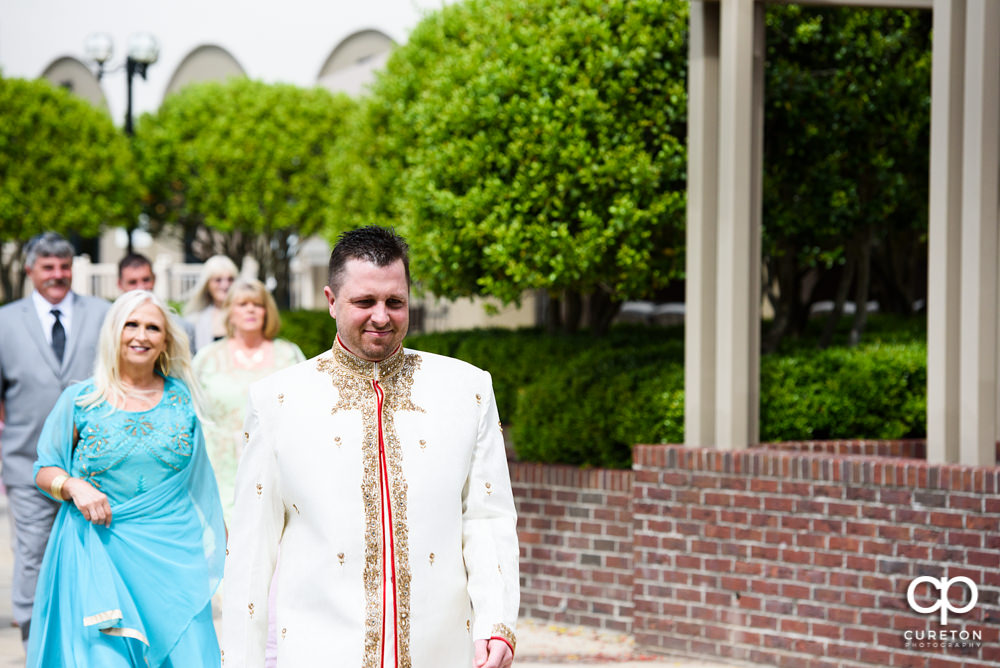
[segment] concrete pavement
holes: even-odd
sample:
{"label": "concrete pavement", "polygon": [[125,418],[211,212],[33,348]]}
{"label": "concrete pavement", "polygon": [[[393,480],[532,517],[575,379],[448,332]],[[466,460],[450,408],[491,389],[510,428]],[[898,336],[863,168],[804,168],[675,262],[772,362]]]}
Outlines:
{"label": "concrete pavement", "polygon": [[[730,665],[651,655],[636,650],[630,636],[579,627],[567,627],[529,619],[520,620],[517,631],[518,644],[515,668],[543,668],[559,664],[580,664],[621,668],[736,668]],[[19,629],[12,627],[10,595],[13,560],[10,541],[11,535],[6,496],[0,490],[0,668],[24,668],[25,657],[21,642]]]}

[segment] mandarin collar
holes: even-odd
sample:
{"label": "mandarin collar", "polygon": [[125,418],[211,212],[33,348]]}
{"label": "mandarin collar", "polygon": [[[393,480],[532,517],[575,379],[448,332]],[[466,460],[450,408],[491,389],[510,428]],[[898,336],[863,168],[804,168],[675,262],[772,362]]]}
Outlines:
{"label": "mandarin collar", "polygon": [[338,336],[336,336],[331,351],[334,359],[338,364],[352,374],[368,379],[379,380],[395,375],[404,365],[405,357],[402,344],[386,358],[377,362],[362,359],[346,348]]}

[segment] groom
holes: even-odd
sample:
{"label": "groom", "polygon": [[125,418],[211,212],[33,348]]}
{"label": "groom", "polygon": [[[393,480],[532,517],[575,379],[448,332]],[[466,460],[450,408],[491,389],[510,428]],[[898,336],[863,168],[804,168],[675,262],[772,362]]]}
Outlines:
{"label": "groom", "polygon": [[226,568],[222,642],[224,665],[262,667],[268,622],[268,594],[280,544],[275,620],[279,665],[295,667],[328,663],[332,655],[344,667],[507,668],[512,663],[519,601],[516,518],[499,418],[489,374],[459,360],[402,348],[409,314],[409,273],[407,243],[390,229],[366,227],[343,234],[331,254],[327,299],[338,330],[331,350],[252,385],[244,436],[248,443],[236,479],[236,500]]}

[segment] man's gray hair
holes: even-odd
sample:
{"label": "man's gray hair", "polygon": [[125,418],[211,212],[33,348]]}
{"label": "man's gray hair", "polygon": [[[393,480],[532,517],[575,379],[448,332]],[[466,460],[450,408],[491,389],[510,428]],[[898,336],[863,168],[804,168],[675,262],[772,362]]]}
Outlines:
{"label": "man's gray hair", "polygon": [[59,234],[51,232],[47,232],[37,236],[30,240],[26,246],[25,267],[32,267],[35,261],[39,257],[47,257],[72,258],[74,253],[73,246]]}

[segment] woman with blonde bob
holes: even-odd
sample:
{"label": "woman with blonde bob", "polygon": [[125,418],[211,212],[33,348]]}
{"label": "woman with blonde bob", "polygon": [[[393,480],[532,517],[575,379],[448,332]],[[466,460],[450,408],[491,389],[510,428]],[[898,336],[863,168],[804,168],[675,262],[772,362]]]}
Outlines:
{"label": "woman with blonde bob", "polygon": [[244,441],[243,426],[250,385],[274,372],[302,361],[306,358],[296,344],[276,337],[280,328],[280,316],[274,300],[264,284],[253,278],[240,278],[231,287],[222,308],[227,334],[227,338],[212,343],[198,352],[193,362],[194,372],[206,401],[206,443],[221,495],[225,515],[228,522],[232,510],[235,476]]}
{"label": "woman with blonde bob", "polygon": [[222,312],[223,304],[232,284],[238,278],[239,270],[234,262],[226,255],[215,255],[205,260],[198,282],[183,309],[183,315],[195,328],[194,351],[199,351],[208,344],[225,336],[225,320]]}
{"label": "woman with blonde bob", "polygon": [[72,666],[133,667],[220,666],[220,654],[211,614],[211,598],[221,578],[225,553],[225,529],[215,479],[206,453],[199,417],[199,391],[192,377],[187,336],[171,319],[169,307],[151,292],[138,290],[125,293],[114,302],[103,323],[93,377],[65,389],[46,421],[39,442],[35,471],[37,487],[62,504],[51,533],[38,580],[26,665],[48,668]]}

